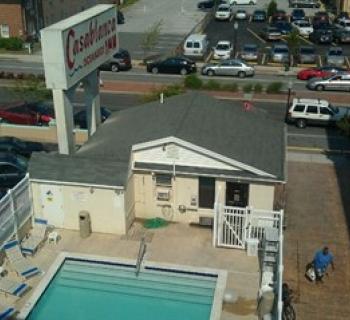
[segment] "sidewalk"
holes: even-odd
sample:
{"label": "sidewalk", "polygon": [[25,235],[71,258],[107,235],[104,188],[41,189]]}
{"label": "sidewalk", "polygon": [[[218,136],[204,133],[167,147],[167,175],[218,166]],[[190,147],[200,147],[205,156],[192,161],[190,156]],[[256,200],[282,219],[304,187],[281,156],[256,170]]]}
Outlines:
{"label": "sidewalk", "polygon": [[37,52],[35,53],[30,55],[28,54],[9,54],[1,53],[0,56],[0,60],[7,60],[19,62],[27,62],[42,63],[42,57],[41,52]]}
{"label": "sidewalk", "polygon": [[[123,93],[146,94],[156,89],[166,86],[165,84],[154,82],[145,82],[123,81],[116,80],[114,81],[104,81],[104,85],[101,89],[101,92],[118,93]],[[297,97],[294,92],[292,97],[305,98],[314,98],[326,99],[336,105],[343,106],[350,106],[350,99],[348,93],[339,93],[323,92],[306,91],[297,93]],[[252,101],[278,102],[285,103],[287,99],[287,93],[282,93],[278,94],[270,94],[262,93],[252,94]],[[245,100],[243,92],[214,91],[209,91],[203,90],[202,92],[220,99],[237,100]]]}

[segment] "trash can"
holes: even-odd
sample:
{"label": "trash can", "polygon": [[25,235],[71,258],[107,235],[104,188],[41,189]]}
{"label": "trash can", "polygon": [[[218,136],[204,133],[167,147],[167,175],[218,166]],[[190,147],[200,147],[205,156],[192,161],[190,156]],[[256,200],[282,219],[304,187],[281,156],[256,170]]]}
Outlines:
{"label": "trash can", "polygon": [[79,214],[79,226],[80,234],[81,238],[86,238],[90,236],[91,232],[91,221],[89,212],[85,211],[81,211]]}
{"label": "trash can", "polygon": [[251,238],[247,239],[247,256],[257,256],[258,254],[259,239],[258,239]]}

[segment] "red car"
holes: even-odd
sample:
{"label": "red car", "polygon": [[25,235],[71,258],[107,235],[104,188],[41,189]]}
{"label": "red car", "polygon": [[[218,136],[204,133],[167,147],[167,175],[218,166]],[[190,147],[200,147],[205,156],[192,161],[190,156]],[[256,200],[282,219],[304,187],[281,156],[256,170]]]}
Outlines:
{"label": "red car", "polygon": [[49,122],[54,119],[54,113],[53,109],[43,104],[37,103],[32,103],[21,102],[17,103],[14,103],[2,106],[0,106],[0,117],[1,121],[15,124],[26,125],[48,125]]}
{"label": "red car", "polygon": [[332,66],[323,66],[325,67],[303,69],[297,74],[297,78],[300,80],[308,80],[316,77],[321,78],[331,76],[336,74],[339,72],[345,72],[350,70],[348,70],[340,67]]}

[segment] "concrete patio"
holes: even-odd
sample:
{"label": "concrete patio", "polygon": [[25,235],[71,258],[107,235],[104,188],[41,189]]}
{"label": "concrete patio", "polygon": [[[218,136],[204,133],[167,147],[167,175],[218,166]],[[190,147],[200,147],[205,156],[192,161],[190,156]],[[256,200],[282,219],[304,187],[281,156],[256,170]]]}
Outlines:
{"label": "concrete patio", "polygon": [[[127,236],[120,236],[95,233],[85,239],[80,238],[79,232],[68,230],[57,230],[61,238],[57,244],[52,244],[45,243],[39,250],[34,257],[28,259],[45,272],[50,266],[61,251],[73,252],[123,258],[136,260],[141,238],[145,234],[147,245],[145,260],[182,265],[221,269],[228,271],[227,288],[232,288],[237,292],[238,300],[234,305],[224,305],[221,319],[225,320],[236,319],[257,319],[255,314],[257,293],[259,288],[259,265],[257,257],[247,257],[246,252],[241,250],[213,248],[211,241],[212,231],[208,229],[182,224],[171,224],[163,228],[148,230],[144,229],[140,222],[135,222]],[[18,300],[0,293],[2,303],[13,304],[18,310],[24,305],[41,279],[40,275],[29,280],[28,284],[34,288]],[[14,279],[18,278],[9,265],[5,265],[9,273],[7,276]]]}

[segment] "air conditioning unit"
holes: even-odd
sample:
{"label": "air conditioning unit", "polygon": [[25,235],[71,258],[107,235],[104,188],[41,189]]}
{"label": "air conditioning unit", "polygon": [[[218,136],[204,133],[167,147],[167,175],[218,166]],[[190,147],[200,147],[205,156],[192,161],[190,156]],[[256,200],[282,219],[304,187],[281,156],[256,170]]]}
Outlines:
{"label": "air conditioning unit", "polygon": [[170,190],[158,190],[157,193],[157,200],[160,201],[169,201],[170,199]]}

